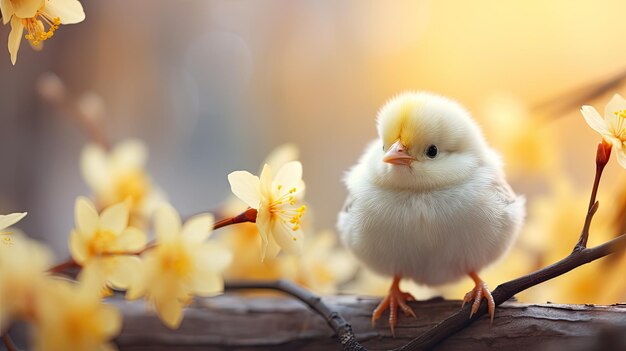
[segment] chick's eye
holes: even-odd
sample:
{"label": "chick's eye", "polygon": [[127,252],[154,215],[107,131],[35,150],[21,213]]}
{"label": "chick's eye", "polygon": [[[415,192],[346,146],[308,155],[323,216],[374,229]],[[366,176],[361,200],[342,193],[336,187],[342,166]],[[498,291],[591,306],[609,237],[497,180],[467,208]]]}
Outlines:
{"label": "chick's eye", "polygon": [[426,156],[430,158],[434,158],[436,157],[438,153],[438,148],[435,146],[437,145],[429,145],[427,149],[426,150]]}

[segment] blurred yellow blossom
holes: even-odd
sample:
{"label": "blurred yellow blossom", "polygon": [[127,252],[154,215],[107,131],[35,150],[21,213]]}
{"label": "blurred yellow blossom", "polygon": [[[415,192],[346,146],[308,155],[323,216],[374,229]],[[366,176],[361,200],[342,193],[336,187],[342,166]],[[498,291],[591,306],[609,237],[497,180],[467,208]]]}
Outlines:
{"label": "blurred yellow blossom", "polygon": [[0,237],[3,244],[10,245],[11,243],[11,232],[3,231],[18,222],[25,217],[27,213],[25,212],[23,213],[14,213],[6,215],[0,215]]}
{"label": "blurred yellow blossom", "polygon": [[263,165],[265,164],[269,165],[273,169],[279,169],[284,165],[290,162],[298,160],[300,153],[298,147],[294,144],[290,143],[286,143],[277,147],[273,150],[270,153],[266,158]]}
{"label": "blurred yellow blossom", "polygon": [[306,205],[299,205],[304,193],[304,183],[302,179],[302,164],[296,160],[282,165],[274,178],[271,167],[266,164],[261,173],[260,178],[245,171],[234,171],[228,177],[232,192],[249,206],[258,210],[256,221],[262,241],[262,250],[261,257],[263,260],[266,256],[273,257],[278,253],[280,248],[291,254],[301,254],[303,233],[299,223],[306,209]]}
{"label": "blurred yellow blossom", "polygon": [[121,313],[114,307],[103,303],[101,299],[101,285],[100,274],[94,270],[84,270],[79,277],[78,284],[64,279],[52,279],[41,291],[37,300],[37,319],[35,324],[34,343],[37,351],[96,350],[115,350],[114,345],[108,341],[118,335],[121,329],[122,321]]}
{"label": "blurred yellow blossom", "polygon": [[152,212],[164,198],[160,191],[154,187],[145,169],[147,158],[147,148],[144,143],[138,140],[130,139],[119,143],[109,152],[97,144],[89,144],[83,149],[81,157],[81,169],[83,177],[94,193],[96,198],[96,204],[100,207],[104,207],[124,201],[130,200],[131,206],[131,223],[140,226],[149,218]]}
{"label": "blurred yellow blossom", "polygon": [[262,264],[258,264],[261,257],[258,248],[261,242],[257,226],[253,223],[242,223],[232,226],[228,226],[221,230],[218,240],[232,251],[233,255],[233,262],[225,272],[223,276],[227,279],[240,280],[244,279],[263,280],[273,280],[282,278],[283,276],[281,260],[277,257],[271,258],[266,258]]}
{"label": "blurred yellow blossom", "polygon": [[156,240],[156,247],[147,251],[142,255],[143,261],[141,273],[134,284],[132,284],[127,293],[127,299],[134,299],[144,296],[156,310],[161,320],[170,328],[178,328],[183,318],[182,308],[191,302],[192,295],[209,296],[223,291],[223,281],[220,275],[228,266],[232,260],[232,256],[228,250],[217,244],[205,242],[211,233],[214,222],[212,215],[208,214],[195,216],[190,219],[182,226],[180,216],[174,208],[167,204],[164,204],[155,211],[154,224]]}
{"label": "blurred yellow blossom", "polygon": [[334,232],[327,230],[314,235],[310,235],[305,238],[304,245],[306,249],[300,257],[290,256],[282,257],[280,261],[283,267],[283,276],[318,293],[327,294],[332,294],[336,292],[339,285],[352,278],[356,271],[357,267],[357,262],[344,248],[337,246],[337,236]]}
{"label": "blurred yellow blossom", "polygon": [[485,130],[490,141],[499,152],[501,152],[508,175],[512,177],[519,175],[527,177],[529,173],[536,175],[543,175],[550,176],[559,165],[559,149],[558,134],[552,132],[546,122],[531,115],[526,106],[519,98],[510,94],[499,93],[489,96],[483,105],[481,116],[484,116]]}
{"label": "blurred yellow blossom", "polygon": [[15,65],[19,48],[24,30],[28,33],[24,36],[34,47],[38,47],[46,40],[52,37],[61,24],[73,24],[78,23],[84,20],[85,16],[81,3],[77,0],[0,0],[0,10],[2,14],[4,25],[11,21],[11,30],[8,41],[8,49],[10,53],[12,65]]}
{"label": "blurred yellow blossom", "polygon": [[135,252],[144,248],[147,240],[144,232],[136,228],[128,226],[129,214],[128,204],[124,202],[107,207],[99,215],[94,206],[89,200],[83,197],[78,197],[75,204],[75,229],[71,232],[69,240],[71,255],[76,262],[81,265],[97,266],[107,284],[114,288],[125,289],[135,280],[140,264],[140,259],[134,255],[110,255],[114,253]]}
{"label": "blurred yellow blossom", "polygon": [[35,241],[20,235],[15,235],[14,239],[15,243],[11,248],[0,244],[0,326],[4,325],[9,320],[18,316],[24,319],[31,320],[35,314],[32,303],[35,299],[45,281],[48,269],[52,260],[51,253],[44,247]]}
{"label": "blurred yellow blossom", "polygon": [[626,100],[618,94],[615,94],[605,107],[603,118],[594,107],[586,105],[581,107],[581,112],[586,121],[592,129],[601,134],[602,138],[613,146],[616,151],[619,164],[623,167],[626,168],[626,114]]}

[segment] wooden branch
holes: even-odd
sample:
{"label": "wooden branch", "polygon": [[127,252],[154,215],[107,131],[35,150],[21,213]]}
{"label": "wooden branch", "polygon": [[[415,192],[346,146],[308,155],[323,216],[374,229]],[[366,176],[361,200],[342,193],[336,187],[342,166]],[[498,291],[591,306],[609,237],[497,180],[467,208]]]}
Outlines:
{"label": "wooden branch", "polygon": [[[125,302],[122,298],[115,298],[111,301],[124,313],[124,324],[122,332],[116,341],[121,351],[220,350],[228,349],[249,350],[341,350],[342,346],[329,328],[325,319],[294,299],[277,296],[272,297],[229,294],[219,297],[199,300],[186,310],[182,326],[177,330],[168,330],[154,314],[148,314],[142,301]],[[507,302],[498,308],[493,326],[486,317],[449,338],[439,345],[438,350],[468,350],[493,348],[506,350],[541,348],[554,345],[557,350],[566,350],[562,346],[571,346],[572,340],[583,345],[595,344],[598,333],[611,326],[621,326],[618,335],[626,335],[626,304],[608,306],[541,304],[526,304]],[[346,318],[353,326],[358,340],[370,350],[392,349],[404,345],[415,336],[425,332],[449,315],[459,311],[462,302],[437,299],[410,303],[417,315],[416,319],[400,315],[395,338],[391,337],[388,326],[382,322],[373,329],[370,323],[371,312],[379,302],[380,298],[346,296],[323,297],[324,302]]]}

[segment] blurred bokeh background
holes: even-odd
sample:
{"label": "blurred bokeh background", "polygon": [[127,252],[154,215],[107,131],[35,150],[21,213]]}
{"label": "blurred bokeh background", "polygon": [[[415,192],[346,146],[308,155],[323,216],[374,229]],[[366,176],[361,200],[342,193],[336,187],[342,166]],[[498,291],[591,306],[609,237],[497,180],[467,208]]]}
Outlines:
{"label": "blurred bokeh background", "polygon": [[[290,141],[299,147],[312,215],[309,232],[331,229],[346,194],[341,178],[375,134],[375,113],[386,100],[403,90],[428,90],[456,98],[477,118],[492,145],[502,152],[513,188],[528,197],[528,222],[515,249],[483,278],[493,286],[565,256],[575,244],[584,216],[594,172],[594,155],[599,136],[588,127],[578,111],[581,103],[592,104],[601,112],[613,93],[626,93],[620,78],[626,69],[626,28],[623,24],[624,1],[471,1],[297,1],[111,0],[83,2],[87,20],[77,25],[62,26],[41,52],[32,51],[24,41],[15,67],[10,64],[8,52],[0,56],[0,213],[28,210],[29,215],[18,227],[53,247],[59,259],[68,255],[66,238],[73,225],[74,197],[91,193],[81,176],[79,161],[82,148],[91,138],[73,117],[77,109],[97,119],[112,143],[131,137],[143,139],[151,150],[148,167],[152,178],[183,215],[219,208],[230,195],[226,174],[239,168],[255,172],[273,148]],[[625,298],[624,256],[597,262],[521,295],[524,300],[566,302],[614,302]],[[608,166],[599,197],[602,205],[592,228],[591,244],[602,242],[621,232],[626,172],[613,161]],[[372,294],[385,293],[387,282],[360,272],[348,282],[333,282],[345,291]],[[449,296],[458,298],[472,286],[470,281],[442,290]],[[306,263],[310,267],[330,261],[323,255]],[[3,26],[0,47],[6,48],[9,26]],[[433,292],[418,289],[423,297]]]}

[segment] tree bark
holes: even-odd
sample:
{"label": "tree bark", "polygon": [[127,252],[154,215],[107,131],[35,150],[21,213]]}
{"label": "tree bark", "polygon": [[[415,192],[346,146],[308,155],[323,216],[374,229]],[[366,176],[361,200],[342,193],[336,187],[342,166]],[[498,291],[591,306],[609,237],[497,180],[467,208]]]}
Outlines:
{"label": "tree bark", "polygon": [[[341,346],[324,319],[309,310],[297,300],[284,297],[266,295],[262,297],[248,295],[229,294],[219,297],[199,300],[186,309],[184,321],[178,330],[168,330],[158,319],[154,313],[147,312],[143,302],[139,301],[127,302],[117,297],[111,300],[124,313],[124,324],[122,332],[116,341],[121,350],[135,351],[184,350],[341,350]],[[508,302],[497,308],[494,322],[491,326],[486,316],[438,345],[437,350],[481,350],[490,348],[512,350],[571,350],[582,349],[615,350],[626,349],[626,303],[607,306],[546,304],[527,304]],[[371,312],[378,302],[378,298],[347,296],[324,297],[325,302],[331,305],[351,324],[359,341],[370,350],[386,350],[400,347],[458,310],[461,302],[438,299],[410,303],[417,315],[416,319],[400,315],[395,338],[391,337],[385,315],[373,329],[370,323]]]}

